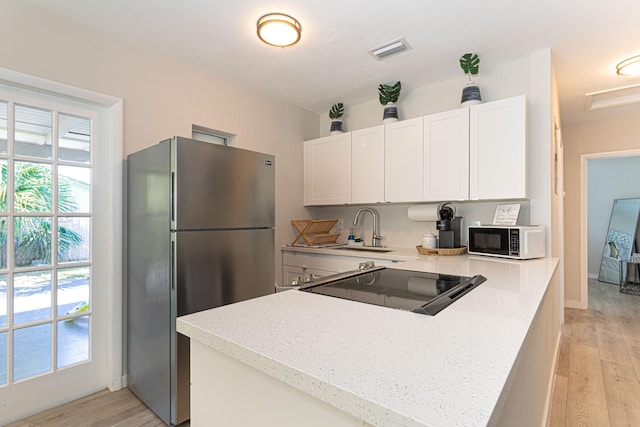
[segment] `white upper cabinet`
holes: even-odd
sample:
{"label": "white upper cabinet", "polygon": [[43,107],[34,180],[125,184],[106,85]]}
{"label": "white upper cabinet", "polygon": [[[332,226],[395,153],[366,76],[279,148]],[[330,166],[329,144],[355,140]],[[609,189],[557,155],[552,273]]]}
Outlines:
{"label": "white upper cabinet", "polygon": [[526,96],[525,95],[482,104],[470,107],[470,199],[515,199],[528,197],[527,124]]}
{"label": "white upper cabinet", "polygon": [[312,140],[304,142],[304,202],[305,206],[324,205],[429,202],[463,200],[528,199],[527,116],[526,96],[514,97],[374,127]]}
{"label": "white upper cabinet", "polygon": [[304,166],[304,206],[323,205],[334,205],[351,203],[351,133],[344,133],[304,142],[303,150]]}
{"label": "white upper cabinet", "polygon": [[351,177],[351,200],[353,204],[378,203],[382,203],[385,199],[384,189],[385,185],[384,175],[385,161],[385,142],[384,125],[355,131],[352,132],[351,143],[352,160]]}
{"label": "white upper cabinet", "polygon": [[400,121],[385,125],[385,201],[390,203],[397,202],[412,202],[421,201],[423,197],[423,117]]}
{"label": "white upper cabinet", "polygon": [[424,201],[465,200],[469,198],[469,108],[460,109],[424,116]]}

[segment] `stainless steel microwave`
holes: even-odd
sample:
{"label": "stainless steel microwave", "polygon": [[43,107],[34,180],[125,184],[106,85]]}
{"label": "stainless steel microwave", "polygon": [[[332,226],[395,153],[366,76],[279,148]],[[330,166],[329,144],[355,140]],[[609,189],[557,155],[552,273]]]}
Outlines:
{"label": "stainless steel microwave", "polygon": [[470,226],[468,230],[468,251],[470,254],[487,255],[506,258],[519,259],[529,259],[545,257],[545,231],[543,226],[502,226],[488,225],[486,226]]}

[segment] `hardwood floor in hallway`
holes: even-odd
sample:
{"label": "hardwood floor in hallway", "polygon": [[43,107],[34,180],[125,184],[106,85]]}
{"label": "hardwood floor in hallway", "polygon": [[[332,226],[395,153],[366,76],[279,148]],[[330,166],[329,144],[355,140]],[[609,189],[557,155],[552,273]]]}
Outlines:
{"label": "hardwood floor in hallway", "polygon": [[621,294],[617,285],[589,280],[589,306],[588,310],[566,309],[554,386],[549,427],[569,426],[596,427],[640,426],[640,295]]}

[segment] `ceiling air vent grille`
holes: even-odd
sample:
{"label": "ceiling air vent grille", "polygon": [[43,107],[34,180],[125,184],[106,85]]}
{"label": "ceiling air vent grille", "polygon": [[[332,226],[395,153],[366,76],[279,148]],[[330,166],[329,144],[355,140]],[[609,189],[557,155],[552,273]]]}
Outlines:
{"label": "ceiling air vent grille", "polygon": [[395,40],[388,42],[376,47],[367,50],[368,53],[377,60],[382,60],[387,58],[398,54],[411,49],[411,47],[408,43],[405,38],[400,38]]}

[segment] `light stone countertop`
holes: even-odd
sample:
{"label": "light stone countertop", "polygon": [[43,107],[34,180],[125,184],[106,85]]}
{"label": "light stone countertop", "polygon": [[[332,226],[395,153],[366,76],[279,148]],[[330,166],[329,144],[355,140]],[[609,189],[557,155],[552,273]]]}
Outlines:
{"label": "light stone countertop", "polygon": [[483,426],[495,421],[494,412],[534,317],[542,301],[558,261],[553,258],[519,261],[465,255],[449,257],[419,256],[388,268],[393,268],[470,276],[482,273],[488,280],[436,315],[430,316],[292,290],[181,317],[177,323],[177,331],[373,425],[384,426]]}
{"label": "light stone countertop", "polygon": [[401,261],[414,260],[420,256],[416,248],[394,248],[396,247],[382,248],[390,251],[388,252],[381,252],[358,249],[346,245],[340,246],[312,247],[301,246],[283,245],[280,250],[315,254],[354,257],[373,259],[381,259],[395,261]]}

